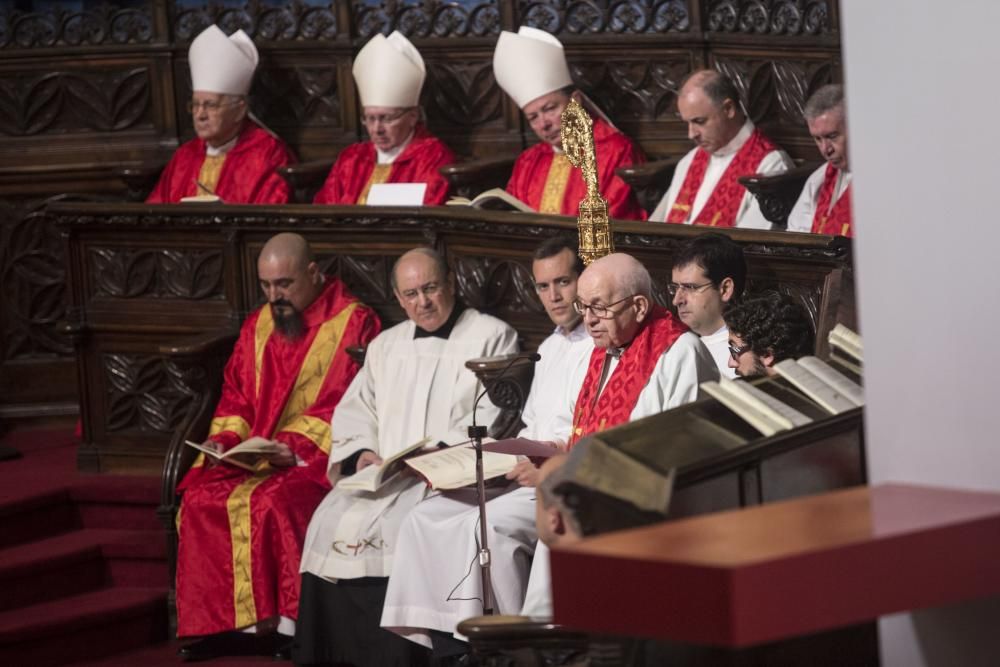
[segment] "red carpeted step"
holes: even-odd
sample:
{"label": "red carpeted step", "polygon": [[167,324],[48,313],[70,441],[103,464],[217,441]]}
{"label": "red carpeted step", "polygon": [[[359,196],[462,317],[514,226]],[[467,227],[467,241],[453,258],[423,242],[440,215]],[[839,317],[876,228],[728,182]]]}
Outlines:
{"label": "red carpeted step", "polygon": [[165,534],[160,531],[79,530],[0,551],[0,611],[38,603],[97,589],[109,585],[166,587],[167,573]]}
{"label": "red carpeted step", "polygon": [[156,509],[159,504],[161,479],[155,477],[116,475],[82,475],[70,485],[69,494],[77,506],[82,526],[89,528],[106,528],[148,530],[163,529],[156,515]]}
{"label": "red carpeted step", "polygon": [[0,613],[0,665],[31,665],[35,667],[64,664],[72,660],[82,661],[134,650],[147,645],[162,642],[166,639],[166,590],[114,587]]}
{"label": "red carpeted step", "polygon": [[[157,667],[174,667],[183,664],[177,655],[177,650],[187,641],[173,640],[137,650],[111,656],[93,661],[72,662],[73,667],[122,667],[126,666]],[[277,667],[291,665],[290,661],[286,662],[277,661],[269,656],[224,657],[212,659],[208,664],[212,667],[256,667],[267,664]]]}
{"label": "red carpeted step", "polygon": [[6,499],[0,503],[0,524],[4,527],[0,533],[0,549],[60,534],[80,527],[80,518],[76,507],[72,502],[66,488],[45,490],[35,493],[27,493],[21,497]]}

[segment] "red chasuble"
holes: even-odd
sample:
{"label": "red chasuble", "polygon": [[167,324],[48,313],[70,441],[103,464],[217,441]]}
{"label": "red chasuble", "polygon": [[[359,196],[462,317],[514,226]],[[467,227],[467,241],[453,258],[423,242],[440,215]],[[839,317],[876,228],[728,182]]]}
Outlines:
{"label": "red chasuble", "polygon": [[[274,171],[278,167],[296,163],[295,157],[286,144],[251,121],[247,120],[236,144],[226,155],[215,191],[225,203],[260,204],[279,204],[288,202],[290,190],[288,184]],[[206,155],[206,144],[202,139],[196,138],[180,146],[162,173],[156,186],[147,199],[146,203],[177,203],[184,197],[197,195],[197,181],[201,167]]]}
{"label": "red chasuble", "polygon": [[[693,224],[721,227],[735,227],[737,214],[746,189],[738,182],[738,178],[756,173],[758,166],[767,154],[779,149],[757,127],[734,157],[718,182]],[[667,223],[686,223],[703,180],[711,155],[702,148],[698,148],[676,199],[666,218]]]}
{"label": "red chasuble", "polygon": [[850,185],[846,188],[834,205],[831,211],[830,205],[839,175],[839,170],[831,164],[827,163],[823,182],[817,194],[816,205],[812,229],[812,233],[846,236],[853,237]]}
{"label": "red chasuble", "polygon": [[600,382],[607,351],[603,348],[595,347],[575,406],[572,431],[569,442],[570,448],[583,437],[627,422],[642,390],[646,385],[659,359],[688,328],[669,313],[665,308],[654,305],[642,328],[623,353],[613,373],[606,383],[603,391],[600,391]]}
{"label": "red chasuble", "polygon": [[[608,201],[610,218],[645,220],[648,214],[640,206],[633,190],[614,172],[617,168],[646,162],[643,153],[629,138],[597,117],[593,122],[599,185],[603,197]],[[507,191],[536,210],[540,210],[548,176],[555,152],[549,144],[542,142],[522,152],[515,164]],[[577,216],[580,201],[586,196],[586,187],[579,169],[571,167],[565,187],[560,214]]]}
{"label": "red chasuble", "polygon": [[[443,142],[430,134],[422,124],[418,124],[409,143],[391,164],[388,177],[378,182],[395,183],[427,183],[424,199],[424,205],[441,205],[446,201],[448,193],[448,181],[437,171],[441,167],[455,162],[454,154]],[[362,193],[367,194],[367,186],[376,165],[377,156],[375,146],[369,141],[354,144],[342,150],[323,186],[314,199],[315,204],[357,204]]]}
{"label": "red chasuble", "polygon": [[326,472],[331,439],[330,422],[333,411],[359,368],[344,350],[349,346],[366,345],[381,329],[376,313],[356,300],[338,279],[329,277],[322,293],[303,313],[307,329],[303,337],[291,342],[275,330],[269,305],[247,318],[226,369],[222,396],[211,425],[210,438],[228,449],[251,436],[271,437],[289,445],[302,465],[277,469],[265,464],[255,474],[223,463],[207,469],[200,458],[178,487],[183,493],[178,520],[179,541],[176,580],[179,636],[203,635],[241,628],[274,616],[297,617],[300,580],[298,569],[306,530],[312,513],[330,488]]}

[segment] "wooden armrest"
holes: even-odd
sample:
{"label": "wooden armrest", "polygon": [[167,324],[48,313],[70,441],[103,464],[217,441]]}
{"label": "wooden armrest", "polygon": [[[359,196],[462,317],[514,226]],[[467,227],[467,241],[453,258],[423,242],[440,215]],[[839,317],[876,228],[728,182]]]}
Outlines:
{"label": "wooden armrest", "polygon": [[569,637],[587,638],[584,633],[566,628],[554,623],[550,620],[537,619],[525,616],[507,615],[492,615],[490,616],[479,616],[467,619],[458,624],[458,632],[473,641],[480,640],[491,641],[516,636],[520,639],[547,638],[557,635]]}
{"label": "wooden armrest", "polygon": [[330,159],[324,159],[278,167],[276,171],[292,188],[294,201],[300,203],[311,203],[317,191],[321,188],[332,168],[335,161]]}
{"label": "wooden armrest", "polygon": [[504,188],[508,183],[516,156],[510,155],[505,155],[497,157],[469,160],[440,167],[439,172],[449,183],[451,193],[460,196],[472,198],[484,191],[494,188]]}
{"label": "wooden armrest", "polygon": [[664,191],[668,187],[674,171],[680,159],[679,156],[650,162],[643,164],[620,167],[614,171],[618,176],[633,188],[643,188],[662,185]]}
{"label": "wooden armrest", "polygon": [[803,188],[806,181],[817,167],[817,163],[810,163],[782,173],[769,175],[757,174],[742,177],[738,179],[741,184],[757,198],[762,213],[766,219],[781,228],[786,228],[788,217]]}
{"label": "wooden armrest", "polygon": [[220,333],[214,332],[191,338],[164,344],[159,347],[159,354],[164,357],[177,358],[199,357],[224,352],[231,349],[238,335],[238,330],[229,330]]}
{"label": "wooden armrest", "polygon": [[155,185],[165,165],[164,163],[148,163],[136,166],[118,167],[112,169],[112,175],[125,183],[127,189],[126,200],[132,202],[141,202],[145,200]]}

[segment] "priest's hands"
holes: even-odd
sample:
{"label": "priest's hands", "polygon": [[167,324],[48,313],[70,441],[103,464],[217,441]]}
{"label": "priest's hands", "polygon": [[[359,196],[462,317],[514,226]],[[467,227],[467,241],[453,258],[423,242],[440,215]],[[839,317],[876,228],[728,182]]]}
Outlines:
{"label": "priest's hands", "polygon": [[270,464],[275,467],[290,467],[296,465],[297,461],[295,455],[292,451],[289,446],[281,442],[276,442],[278,450],[277,452],[268,456],[267,459]]}
{"label": "priest's hands", "polygon": [[380,465],[383,463],[383,459],[373,452],[368,449],[360,454],[357,460],[356,467],[356,473],[371,465]]}
{"label": "priest's hands", "polygon": [[534,487],[538,485],[539,479],[539,471],[530,460],[525,460],[517,463],[513,469],[505,475],[508,480],[516,480],[520,486]]}

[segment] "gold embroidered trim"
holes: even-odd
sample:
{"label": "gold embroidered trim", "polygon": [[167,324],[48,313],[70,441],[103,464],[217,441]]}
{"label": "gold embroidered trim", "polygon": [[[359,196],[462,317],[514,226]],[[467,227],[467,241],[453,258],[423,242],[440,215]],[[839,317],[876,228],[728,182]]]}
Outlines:
{"label": "gold embroidered trim", "polygon": [[387,182],[393,165],[391,164],[376,164],[368,181],[359,196],[357,202],[358,205],[366,205],[368,195],[371,188],[374,184],[379,184]]}
{"label": "gold embroidered trim", "polygon": [[259,472],[236,487],[227,500],[227,510],[229,521],[232,550],[232,565],[234,593],[234,628],[241,628],[254,624],[258,621],[253,590],[252,561],[251,556],[252,543],[251,537],[251,497],[254,490],[269,477],[267,472]]}
{"label": "gold embroidered trim", "polygon": [[249,423],[241,416],[236,415],[234,416],[216,417],[211,421],[209,435],[213,436],[226,431],[230,431],[236,434],[241,442],[249,437],[251,430]]}
{"label": "gold embroidered trim", "polygon": [[223,165],[226,158],[226,153],[214,156],[206,156],[200,168],[198,179],[196,195],[211,195],[215,194],[216,189]]}
{"label": "gold embroidered trim", "polygon": [[297,433],[310,440],[324,453],[329,454],[331,443],[331,429],[330,422],[310,415],[299,415],[281,430],[287,432],[292,432]]}
{"label": "gold embroidered trim", "polygon": [[259,396],[264,351],[268,340],[273,331],[274,325],[273,318],[270,306],[265,306],[261,311],[257,321],[255,332],[255,397]]}
{"label": "gold embroidered trim", "polygon": [[548,172],[538,212],[553,214],[561,214],[565,192],[572,166],[565,154],[555,154]]}

